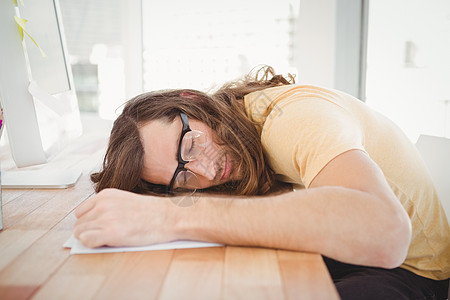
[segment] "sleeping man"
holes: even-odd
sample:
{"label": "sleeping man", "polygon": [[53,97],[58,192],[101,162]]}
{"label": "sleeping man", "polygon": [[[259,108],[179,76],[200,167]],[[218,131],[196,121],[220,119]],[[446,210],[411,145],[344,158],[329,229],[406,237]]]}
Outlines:
{"label": "sleeping man", "polygon": [[[446,299],[450,274],[450,229],[445,215],[425,166],[414,146],[393,123],[358,100],[342,92],[315,86],[293,84],[293,78],[276,75],[271,67],[264,67],[255,74],[225,85],[214,93],[208,94],[193,90],[173,90],[145,93],[129,101],[114,124],[102,170],[92,175],[97,194],[80,205],[76,211],[77,221],[73,233],[85,245],[91,247],[106,245],[115,246],[151,244],[183,239],[314,252],[322,255],[342,299]],[[295,187],[283,192],[273,192],[282,181]],[[192,198],[192,205],[173,205]]]}

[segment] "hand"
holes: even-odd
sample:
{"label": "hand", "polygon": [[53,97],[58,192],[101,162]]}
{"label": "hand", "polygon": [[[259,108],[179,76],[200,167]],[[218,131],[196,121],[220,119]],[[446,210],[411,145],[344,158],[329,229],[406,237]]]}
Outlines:
{"label": "hand", "polygon": [[81,241],[82,244],[88,247],[97,247],[105,245],[112,246],[132,246],[166,242],[177,239],[171,232],[170,228],[173,228],[173,223],[169,211],[174,208],[173,204],[166,198],[140,195],[116,189],[105,189],[93,197],[83,202],[75,211],[75,215],[78,219],[75,224],[74,229],[74,236]]}

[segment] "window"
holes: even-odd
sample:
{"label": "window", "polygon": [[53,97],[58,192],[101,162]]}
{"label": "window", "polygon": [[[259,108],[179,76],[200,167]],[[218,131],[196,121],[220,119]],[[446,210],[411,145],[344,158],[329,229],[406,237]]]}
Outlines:
{"label": "window", "polygon": [[142,78],[140,71],[142,53],[141,44],[141,21],[140,0],[121,1],[117,0],[99,0],[95,1],[85,0],[59,0],[67,44],[80,110],[84,111],[99,112],[100,116],[107,119],[113,119],[117,116],[116,111],[126,99],[142,92],[142,80],[135,77]]}
{"label": "window", "polygon": [[298,12],[299,0],[267,1],[248,0],[212,1],[205,0],[185,1],[159,1],[143,0],[143,37],[144,59],[144,90],[154,90],[170,88],[189,88],[206,90],[247,73],[254,67],[260,64],[271,64],[279,73],[296,72],[293,66],[293,29],[295,17]]}

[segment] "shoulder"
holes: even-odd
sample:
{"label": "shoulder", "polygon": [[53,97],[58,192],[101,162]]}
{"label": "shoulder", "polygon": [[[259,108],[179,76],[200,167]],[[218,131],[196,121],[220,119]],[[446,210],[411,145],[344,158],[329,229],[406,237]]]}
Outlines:
{"label": "shoulder", "polygon": [[[321,103],[329,103],[325,107],[332,109],[343,108],[343,106],[348,105],[357,100],[342,92],[313,85],[297,85],[288,85],[270,88],[265,89],[247,94],[244,98],[245,112],[250,120],[257,123],[264,123],[270,114],[276,114],[286,107],[293,108],[293,106],[305,106],[312,107],[321,106]],[[313,101],[305,101],[306,100],[315,100]]]}

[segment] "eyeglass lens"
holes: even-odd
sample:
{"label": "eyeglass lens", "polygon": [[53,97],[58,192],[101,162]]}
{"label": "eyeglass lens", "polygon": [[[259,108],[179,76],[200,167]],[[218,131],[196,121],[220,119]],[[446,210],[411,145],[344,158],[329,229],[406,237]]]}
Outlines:
{"label": "eyeglass lens", "polygon": [[[183,160],[188,161],[192,161],[199,158],[201,154],[205,151],[207,143],[207,139],[205,135],[199,131],[193,130],[186,133],[183,138],[180,149],[180,153]],[[173,188],[190,189],[195,189],[199,187],[199,182],[197,176],[193,173],[188,170],[180,171],[177,175],[174,182]]]}
{"label": "eyeglass lens", "polygon": [[206,137],[202,132],[193,130],[186,133],[183,138],[180,150],[182,159],[186,161],[191,161],[196,159],[205,151],[206,147],[206,141],[207,143]]}
{"label": "eyeglass lens", "polygon": [[180,171],[177,175],[174,182],[173,188],[176,189],[178,188],[183,189],[188,189],[190,190],[195,189],[199,187],[199,182],[197,176],[193,173],[189,171]]}

